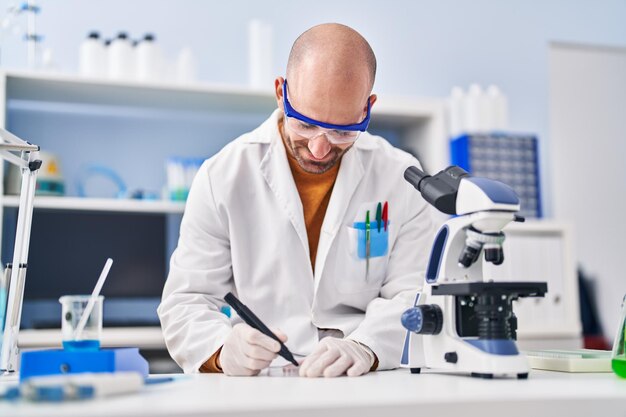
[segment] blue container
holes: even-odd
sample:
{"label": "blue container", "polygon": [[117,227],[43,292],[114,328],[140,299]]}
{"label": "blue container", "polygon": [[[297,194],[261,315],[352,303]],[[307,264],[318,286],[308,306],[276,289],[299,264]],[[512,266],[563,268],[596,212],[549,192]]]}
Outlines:
{"label": "blue container", "polygon": [[141,355],[138,348],[115,348],[117,349],[93,350],[50,350],[30,351],[21,353],[20,376],[20,382],[35,376],[86,373],[135,371],[147,378],[149,372],[148,363]]}
{"label": "blue container", "polygon": [[[381,223],[380,232],[378,229],[378,222],[374,220],[370,224],[370,258],[385,256],[388,251],[389,229],[385,230]],[[357,231],[356,235],[357,241],[357,255],[359,259],[366,259],[366,249],[367,243],[365,222],[353,222],[353,228]]]}

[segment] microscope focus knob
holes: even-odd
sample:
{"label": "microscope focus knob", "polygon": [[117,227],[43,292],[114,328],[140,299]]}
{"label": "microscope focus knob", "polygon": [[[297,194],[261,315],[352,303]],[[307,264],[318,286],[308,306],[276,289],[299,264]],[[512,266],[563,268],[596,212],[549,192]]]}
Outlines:
{"label": "microscope focus knob", "polygon": [[403,326],[409,330],[419,334],[428,334],[435,335],[440,333],[443,325],[443,316],[441,308],[435,304],[430,305],[422,305],[414,307],[404,312],[401,319]]}

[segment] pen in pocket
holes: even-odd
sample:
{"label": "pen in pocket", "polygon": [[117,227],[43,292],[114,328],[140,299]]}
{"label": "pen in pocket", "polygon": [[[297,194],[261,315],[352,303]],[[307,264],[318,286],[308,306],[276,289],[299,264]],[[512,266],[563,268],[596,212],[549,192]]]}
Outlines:
{"label": "pen in pocket", "polygon": [[382,211],[382,221],[384,225],[384,229],[385,233],[387,231],[388,223],[388,203],[389,202],[385,201]]}
{"label": "pen in pocket", "polygon": [[366,253],[366,280],[367,280],[369,273],[369,267],[370,249],[371,239],[370,232],[370,228],[369,209],[366,213],[365,227]]}

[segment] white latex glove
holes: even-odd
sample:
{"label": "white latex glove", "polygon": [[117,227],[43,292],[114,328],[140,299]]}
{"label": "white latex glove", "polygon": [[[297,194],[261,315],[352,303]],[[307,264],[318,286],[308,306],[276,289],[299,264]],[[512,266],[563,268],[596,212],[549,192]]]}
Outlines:
{"label": "white latex glove", "polygon": [[[219,363],[224,374],[234,376],[251,376],[259,374],[260,371],[268,367],[272,361],[276,358],[280,349],[280,344],[273,339],[248,325],[243,323],[239,323],[233,327],[232,331],[228,336],[221,350],[219,358]],[[274,333],[283,343],[287,341],[287,336],[278,330],[272,329]]]}
{"label": "white latex glove", "polygon": [[375,359],[373,352],[365,346],[349,339],[341,339],[330,337],[322,339],[311,354],[307,356],[300,366],[299,375],[303,377],[336,377],[345,374],[349,376],[357,376],[365,374],[371,369]]}

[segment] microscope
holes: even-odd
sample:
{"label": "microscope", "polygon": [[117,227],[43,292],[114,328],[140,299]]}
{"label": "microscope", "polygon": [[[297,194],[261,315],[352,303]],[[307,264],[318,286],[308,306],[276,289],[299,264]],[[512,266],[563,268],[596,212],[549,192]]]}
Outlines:
{"label": "microscope", "polygon": [[485,178],[472,177],[460,167],[451,166],[433,176],[428,175],[416,167],[408,167],[403,177],[416,188],[428,202],[440,211],[454,216],[444,223],[435,236],[426,272],[423,290],[416,296],[413,307],[405,311],[401,318],[402,325],[407,329],[400,366],[417,373],[426,368],[469,374],[474,377],[489,378],[496,376],[511,376],[523,379],[528,377],[529,367],[526,357],[518,351],[515,341],[516,337],[517,321],[512,309],[512,302],[521,297],[544,296],[547,291],[546,282],[518,282],[506,281],[496,282],[484,279],[482,253],[485,261],[498,266],[504,262],[503,244],[505,236],[502,230],[510,221],[524,222],[523,218],[516,215],[520,208],[520,201],[514,191],[503,183]]}

